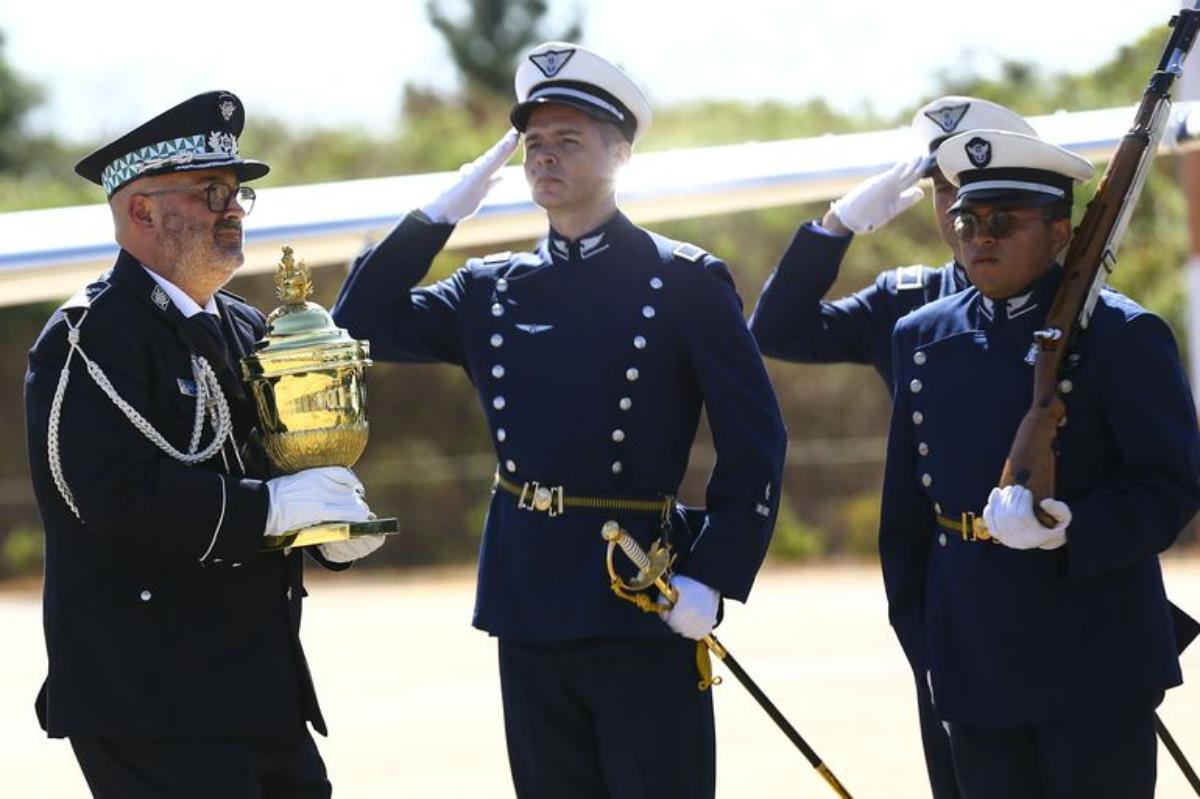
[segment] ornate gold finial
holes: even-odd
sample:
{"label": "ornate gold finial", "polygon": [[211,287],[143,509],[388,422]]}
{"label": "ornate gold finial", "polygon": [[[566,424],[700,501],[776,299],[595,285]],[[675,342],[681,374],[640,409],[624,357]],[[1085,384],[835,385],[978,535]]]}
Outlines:
{"label": "ornate gold finial", "polygon": [[283,255],[278,267],[275,278],[276,291],[278,299],[285,304],[303,304],[312,293],[311,271],[302,259],[297,265],[294,260],[294,249],[285,245],[282,249]]}

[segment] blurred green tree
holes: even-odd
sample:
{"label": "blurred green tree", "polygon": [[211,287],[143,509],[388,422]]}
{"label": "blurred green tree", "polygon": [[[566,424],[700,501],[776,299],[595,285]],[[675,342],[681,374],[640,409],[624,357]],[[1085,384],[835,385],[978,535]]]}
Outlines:
{"label": "blurred green tree", "polygon": [[469,0],[466,16],[457,22],[444,12],[440,0],[428,0],[426,7],[428,19],[445,40],[455,64],[468,87],[479,89],[507,100],[511,97],[515,72],[520,56],[534,45],[547,40],[578,41],[582,35],[582,22],[577,12],[573,21],[558,34],[550,35],[541,31],[549,5],[543,0]]}

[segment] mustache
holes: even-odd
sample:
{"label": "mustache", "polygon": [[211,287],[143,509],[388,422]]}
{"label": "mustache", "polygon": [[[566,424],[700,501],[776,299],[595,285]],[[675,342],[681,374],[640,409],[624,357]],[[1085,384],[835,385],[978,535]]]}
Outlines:
{"label": "mustache", "polygon": [[227,230],[242,233],[242,225],[239,219],[221,219],[213,227],[214,233],[220,233]]}

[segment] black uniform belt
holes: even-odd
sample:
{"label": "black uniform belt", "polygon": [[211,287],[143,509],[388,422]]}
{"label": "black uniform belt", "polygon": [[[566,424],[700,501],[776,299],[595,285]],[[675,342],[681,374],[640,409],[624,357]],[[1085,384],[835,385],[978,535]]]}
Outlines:
{"label": "black uniform belt", "polygon": [[548,486],[532,480],[519,485],[506,479],[497,472],[493,486],[517,498],[517,508],[537,512],[544,512],[553,517],[561,515],[568,509],[611,511],[652,514],[665,521],[674,507],[675,496],[659,494],[636,497],[591,495],[568,492],[561,486]]}
{"label": "black uniform belt", "polygon": [[939,526],[957,533],[963,541],[969,542],[976,541],[989,541],[993,543],[999,543],[988,531],[983,519],[972,512],[963,512],[957,519],[939,514],[935,515]]}

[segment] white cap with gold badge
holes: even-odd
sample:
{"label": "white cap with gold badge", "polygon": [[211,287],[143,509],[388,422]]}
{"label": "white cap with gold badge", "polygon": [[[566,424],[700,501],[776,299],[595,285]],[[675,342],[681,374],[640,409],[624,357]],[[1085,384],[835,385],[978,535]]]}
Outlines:
{"label": "white cap with gold badge", "polygon": [[1088,160],[1061,147],[1032,136],[1003,130],[984,129],[968,131],[949,138],[937,150],[938,167],[949,181],[959,187],[958,197],[951,211],[970,203],[1005,206],[1033,206],[1072,201],[1074,185],[1084,183],[1093,177],[1095,170]]}
{"label": "white cap with gold badge", "polygon": [[562,42],[547,42],[536,47],[523,58],[517,69],[515,77],[516,104],[510,114],[510,120],[516,129],[523,133],[531,113],[541,104],[554,103],[568,105],[584,112],[597,119],[616,125],[631,144],[642,137],[650,126],[652,119],[651,109],[643,93],[623,71],[593,51],[579,45]]}

